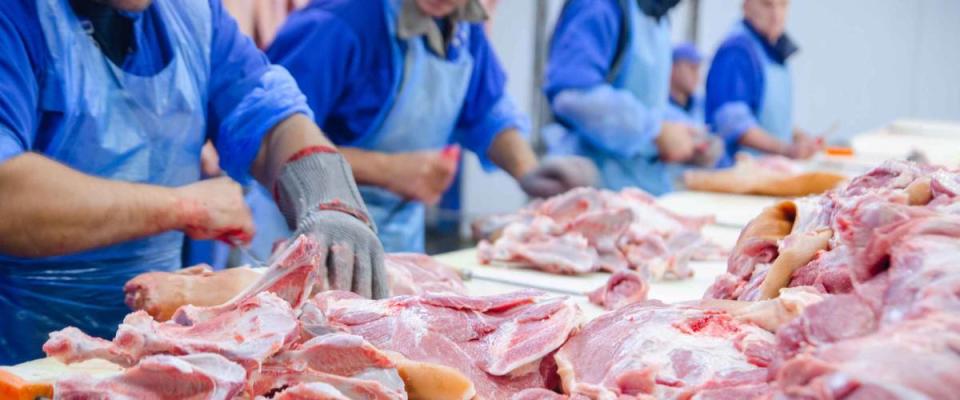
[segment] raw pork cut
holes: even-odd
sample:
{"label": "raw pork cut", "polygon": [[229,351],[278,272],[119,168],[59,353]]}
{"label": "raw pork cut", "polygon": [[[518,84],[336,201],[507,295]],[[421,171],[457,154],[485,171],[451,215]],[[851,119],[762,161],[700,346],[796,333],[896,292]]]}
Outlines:
{"label": "raw pork cut", "polygon": [[649,290],[649,285],[644,276],[635,271],[629,270],[622,270],[612,274],[605,285],[588,294],[589,301],[607,310],[615,310],[630,304],[646,301]]}
{"label": "raw pork cut", "polygon": [[407,253],[387,254],[385,264],[389,279],[390,291],[392,296],[407,295],[418,295],[430,293],[445,293],[467,295],[467,289],[463,284],[462,279],[455,269],[439,262],[427,255]]}
{"label": "raw pork cut", "polygon": [[350,293],[333,291],[319,294],[307,306],[301,319],[306,329],[315,332],[324,329],[340,330],[361,336],[380,349],[397,352],[410,359],[444,365],[461,371],[473,381],[478,397],[489,399],[503,399],[514,393],[527,388],[548,388],[555,383],[554,367],[549,355],[558,349],[579,325],[580,310],[568,300],[560,298],[546,298],[538,292],[520,292],[498,296],[472,297],[445,295],[402,296],[378,301],[365,299]]}
{"label": "raw pork cut", "polygon": [[270,292],[264,292],[239,303],[234,309],[193,325],[186,326],[170,321],[158,323],[143,311],[129,314],[118,328],[113,342],[89,336],[74,327],[51,333],[43,348],[48,355],[66,363],[78,362],[95,358],[104,359],[123,366],[132,366],[145,356],[156,354],[184,355],[198,353],[216,353],[241,364],[249,371],[256,370],[266,359],[297,340],[299,336],[299,323],[288,303]]}
{"label": "raw pork cut", "polygon": [[777,382],[782,398],[807,399],[954,399],[960,393],[960,319],[956,314],[938,313],[885,328],[872,335],[822,346],[792,358],[777,373]]}
{"label": "raw pork cut", "polygon": [[[691,276],[692,272],[687,266],[689,259],[711,259],[722,255],[717,246],[705,240],[700,233],[703,226],[711,222],[713,218],[694,218],[677,215],[657,205],[653,197],[637,189],[625,189],[618,193],[586,188],[580,188],[532,205],[520,211],[502,230],[502,234],[493,242],[483,241],[478,245],[478,258],[483,265],[495,262],[512,263],[561,274],[579,274],[601,270],[614,272],[626,268],[639,270],[654,278],[669,278],[682,279]],[[501,216],[500,220],[511,220]]]}
{"label": "raw pork cut", "polygon": [[786,197],[803,196],[822,193],[835,187],[844,181],[845,177],[834,173],[814,171],[806,171],[796,162],[780,156],[766,156],[755,158],[744,153],[740,153],[733,168],[715,170],[687,171],[683,177],[687,190]]}
{"label": "raw pork cut", "polygon": [[122,374],[100,380],[84,375],[76,375],[57,381],[54,387],[54,400],[85,400],[89,399],[106,400],[228,400],[239,394],[244,387],[245,372],[242,367],[217,354],[201,354],[181,356],[157,355],[144,358],[135,367],[125,370]]}
{"label": "raw pork cut", "polygon": [[[160,322],[171,318],[176,310],[185,305],[204,307],[218,306],[229,301],[261,279],[265,273],[264,269],[236,268],[213,272],[208,266],[195,266],[175,273],[165,272],[151,272],[139,275],[125,285],[126,303],[134,310],[144,310]],[[384,260],[392,295],[411,295],[429,293],[444,293],[466,294],[466,289],[460,276],[454,268],[441,264],[429,256],[416,254],[387,254]],[[294,276],[304,277],[305,270],[297,268],[287,270]],[[320,292],[326,288],[326,283],[317,281],[312,292]]]}
{"label": "raw pork cut", "polygon": [[725,312],[680,305],[665,305],[656,301],[630,305],[599,317],[586,325],[561,348],[555,356],[565,392],[573,397],[580,396],[592,399],[687,398],[702,392],[733,389],[744,390],[762,390],[766,383],[767,367],[774,353],[774,338],[772,334],[754,325],[738,321]]}

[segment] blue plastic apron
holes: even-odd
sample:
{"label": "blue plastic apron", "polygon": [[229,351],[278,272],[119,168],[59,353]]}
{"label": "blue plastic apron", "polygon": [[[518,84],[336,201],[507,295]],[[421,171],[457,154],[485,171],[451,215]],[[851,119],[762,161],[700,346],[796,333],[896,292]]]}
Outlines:
{"label": "blue plastic apron", "polygon": [[[790,67],[785,63],[780,65],[768,55],[759,39],[754,35],[746,32],[746,28],[740,25],[744,32],[750,39],[759,60],[763,63],[764,75],[764,88],[763,101],[758,110],[758,124],[766,131],[784,143],[793,143],[793,84]],[[761,154],[758,150],[746,148],[754,154]]]}
{"label": "blue plastic apron", "polygon": [[[669,83],[672,64],[672,50],[670,26],[668,19],[664,17],[659,20],[642,13],[635,1],[628,1],[631,29],[629,55],[622,71],[614,80],[613,86],[628,90],[645,106],[661,115],[665,114],[669,96]],[[615,156],[587,144],[585,140],[580,140],[582,153],[593,160],[599,168],[604,187],[613,190],[619,190],[626,187],[639,187],[655,195],[663,194],[672,190],[672,184],[667,174],[664,163],[659,160],[659,153],[655,143],[651,141],[647,150],[631,158]]]}
{"label": "blue plastic apron", "polygon": [[[423,38],[418,36],[405,41],[399,40],[391,41],[398,85],[394,103],[381,123],[376,125],[354,146],[387,153],[394,153],[441,149],[450,142],[469,86],[474,60],[464,47],[455,60],[444,60],[431,53],[424,44]],[[374,186],[360,186],[360,192],[378,228],[385,250],[389,252],[424,252],[424,225],[425,207],[421,202],[406,200],[392,192]],[[394,0],[387,3],[387,19],[391,34],[395,37],[398,1]],[[463,45],[469,40],[466,24],[461,22],[453,45]]]}
{"label": "blue plastic apron", "polygon": [[[63,123],[59,131],[48,134],[52,139],[48,148],[36,150],[83,173],[110,179],[168,186],[177,186],[197,181],[200,175],[200,151],[205,137],[206,91],[210,64],[211,16],[208,2],[192,0],[157,0],[152,6],[162,18],[172,51],[172,60],[157,74],[147,77],[130,74],[112,64],[102,53],[74,14],[68,0],[37,0],[38,14],[50,54],[45,80],[39,92],[43,111],[63,113]],[[140,273],[155,270],[174,270],[180,267],[182,233],[171,232],[68,256],[41,259],[0,258],[0,364],[11,364],[42,356],[41,347],[50,332],[72,324],[91,334],[112,338],[117,325],[129,311],[123,302],[122,287],[126,281]]]}

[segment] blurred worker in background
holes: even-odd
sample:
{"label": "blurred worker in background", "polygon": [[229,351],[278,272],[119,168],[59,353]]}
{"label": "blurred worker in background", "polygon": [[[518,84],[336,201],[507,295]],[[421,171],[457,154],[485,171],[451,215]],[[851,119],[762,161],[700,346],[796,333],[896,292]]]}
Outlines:
{"label": "blurred worker in background", "polygon": [[708,128],[704,125],[702,105],[702,98],[695,94],[700,85],[700,68],[702,61],[702,55],[692,43],[680,43],[673,48],[669,96],[669,101],[664,118],[669,121],[688,125],[694,129],[694,157],[688,162],[684,164],[671,163],[667,165],[668,174],[675,183],[680,183],[683,172],[691,168],[713,168],[725,155],[724,142],[716,136],[708,133]]}
{"label": "blurred worker in background", "polygon": [[700,69],[702,61],[702,56],[693,43],[682,43],[675,46],[672,53],[672,64],[670,82],[668,110],[666,118],[669,120],[694,124],[703,124],[702,98],[695,94],[700,84]]}
{"label": "blurred worker in background", "polygon": [[361,186],[361,192],[379,228],[379,234],[387,251],[422,251],[424,247],[424,203],[435,204],[454,178],[461,145],[477,154],[485,167],[499,166],[519,181],[522,190],[533,196],[552,196],[577,186],[590,185],[595,178],[584,159],[553,159],[541,164],[524,138],[525,122],[505,91],[505,75],[481,26],[487,14],[477,0],[316,0],[290,17],[267,53],[272,60],[287,67],[297,80],[315,114],[315,120],[341,148]]}
{"label": "blurred worker in background", "polygon": [[716,52],[707,78],[706,121],[726,142],[727,154],[725,165],[732,163],[733,155],[743,147],[755,151],[782,155],[797,159],[809,158],[820,149],[819,143],[793,125],[793,85],[789,58],[799,50],[785,31],[786,21],[790,0],[743,0],[744,20],[736,25]]}
{"label": "blurred worker in background", "polygon": [[305,98],[286,69],[273,65],[237,27],[218,0],[7,0],[0,3],[0,139],[0,284],[0,364],[12,364],[42,356],[41,347],[50,332],[72,325],[100,337],[111,337],[128,310],[121,287],[139,273],[180,269],[183,235],[201,239],[214,238],[243,246],[255,232],[239,185],[225,177],[201,181],[201,148],[209,138],[217,149],[223,169],[240,183],[255,178],[275,193],[291,227],[317,238],[333,255],[326,263],[335,285],[370,297],[387,295],[381,248],[346,163],[316,126]]}
{"label": "blurred worker in background", "polygon": [[670,26],[667,14],[680,0],[571,0],[566,3],[553,35],[547,69],[545,91],[558,124],[544,130],[544,138],[551,152],[582,154],[592,159],[600,170],[605,188],[616,190],[626,187],[637,186],[657,196],[673,189],[664,162],[686,163],[694,157],[696,131],[691,126],[667,121],[665,117],[668,101],[672,60]]}

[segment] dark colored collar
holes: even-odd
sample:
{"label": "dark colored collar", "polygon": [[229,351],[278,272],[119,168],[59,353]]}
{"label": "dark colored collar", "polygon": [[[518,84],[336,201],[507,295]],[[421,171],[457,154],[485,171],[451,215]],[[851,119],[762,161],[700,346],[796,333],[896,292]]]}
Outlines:
{"label": "dark colored collar", "polygon": [[745,20],[743,22],[749,32],[757,38],[762,43],[765,53],[781,65],[790,57],[794,54],[799,51],[798,47],[789,36],[785,33],[778,38],[775,43],[770,43],[767,38],[760,34],[749,21]]}
{"label": "dark colored collar", "polygon": [[688,97],[686,104],[681,104],[672,96],[670,96],[669,100],[671,104],[689,113],[692,111],[694,103],[694,99],[692,95]]}
{"label": "dark colored collar", "polygon": [[119,11],[105,4],[91,0],[70,0],[71,7],[79,18],[89,22],[88,29],[93,29],[89,32],[102,51],[116,66],[122,66],[128,55],[136,51],[136,41],[134,37],[134,23],[142,13],[130,13]]}
{"label": "dark colored collar", "polygon": [[678,4],[680,0],[636,0],[639,7],[645,14],[658,20],[664,16],[674,7]]}

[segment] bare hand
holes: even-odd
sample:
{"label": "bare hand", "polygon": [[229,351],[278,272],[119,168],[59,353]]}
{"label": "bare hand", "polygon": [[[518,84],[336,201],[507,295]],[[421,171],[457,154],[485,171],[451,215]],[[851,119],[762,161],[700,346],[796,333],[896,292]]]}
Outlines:
{"label": "bare hand", "polygon": [[426,151],[406,153],[402,153],[391,155],[390,171],[385,171],[392,175],[388,189],[405,197],[433,205],[438,202],[443,194],[452,183],[456,173],[461,149],[457,146],[453,146],[440,151]]}
{"label": "bare hand", "polygon": [[786,155],[790,158],[795,159],[807,159],[811,157],[821,150],[821,144],[807,135],[799,133],[794,136],[794,142],[789,145]]}
{"label": "bare hand", "polygon": [[198,182],[175,189],[179,199],[176,211],[180,217],[180,229],[190,237],[194,239],[215,239],[234,244],[246,245],[251,241],[254,234],[254,227],[251,212],[244,200],[242,188],[239,184],[227,177],[222,177]]}
{"label": "bare hand", "polygon": [[656,142],[660,152],[660,158],[665,162],[683,163],[689,161],[694,155],[695,150],[694,137],[697,134],[696,129],[687,125],[668,122],[662,124],[660,135],[657,139]]}

